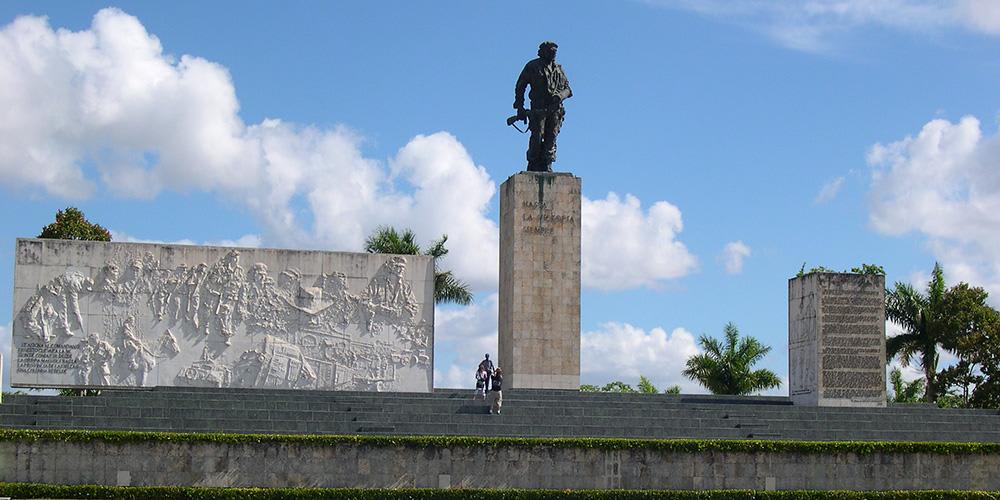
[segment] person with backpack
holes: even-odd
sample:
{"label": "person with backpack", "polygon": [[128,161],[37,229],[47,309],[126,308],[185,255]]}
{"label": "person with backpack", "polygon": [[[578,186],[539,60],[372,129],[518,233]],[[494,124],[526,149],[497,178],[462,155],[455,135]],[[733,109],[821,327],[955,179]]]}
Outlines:
{"label": "person with backpack", "polygon": [[489,390],[490,381],[493,375],[494,370],[494,366],[493,362],[489,358],[489,354],[487,353],[484,360],[480,362],[478,370],[485,371],[486,375],[486,383],[485,390]]}
{"label": "person with backpack", "polygon": [[481,369],[477,369],[476,376],[476,391],[474,395],[474,399],[480,399],[486,400],[486,385],[488,376],[485,370]]}
{"label": "person with backpack", "polygon": [[503,376],[501,367],[497,367],[492,376],[492,380],[490,392],[491,402],[490,413],[498,415],[501,413],[502,397],[502,388]]}

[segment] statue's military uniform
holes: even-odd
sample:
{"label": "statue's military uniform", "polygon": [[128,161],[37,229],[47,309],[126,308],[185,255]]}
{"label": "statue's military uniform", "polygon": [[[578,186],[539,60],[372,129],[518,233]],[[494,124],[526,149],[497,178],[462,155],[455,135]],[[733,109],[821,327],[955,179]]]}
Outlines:
{"label": "statue's military uniform", "polygon": [[516,83],[514,109],[524,109],[524,91],[530,85],[529,97],[532,109],[528,112],[529,126],[531,133],[527,152],[528,171],[551,171],[551,164],[556,160],[556,138],[560,130],[565,114],[565,110],[562,101],[572,96],[567,76],[560,65],[553,60],[540,57],[528,62],[520,74]]}

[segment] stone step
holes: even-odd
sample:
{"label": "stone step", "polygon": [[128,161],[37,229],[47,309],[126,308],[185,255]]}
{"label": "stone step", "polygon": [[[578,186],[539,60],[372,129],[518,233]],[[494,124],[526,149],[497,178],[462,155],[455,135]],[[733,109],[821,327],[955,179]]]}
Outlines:
{"label": "stone step", "polygon": [[[27,407],[25,411],[14,414],[39,415],[55,415],[79,417],[91,416],[95,418],[116,417],[136,418],[157,417],[180,419],[191,416],[222,419],[265,420],[297,419],[310,421],[323,420],[343,420],[345,416],[360,415],[368,419],[373,415],[385,414],[384,419],[442,419],[450,421],[462,421],[457,415],[470,414],[486,414],[486,405],[466,405],[458,408],[378,407],[345,407],[337,411],[265,410],[215,408],[211,409],[201,408],[192,409],[178,408],[127,408],[73,407],[69,410],[63,409],[48,411]],[[996,419],[989,421],[976,421],[950,420],[942,417],[932,420],[884,422],[878,419],[868,418],[861,420],[843,418],[830,422],[806,419],[786,418],[731,419],[742,426],[765,425],[775,428],[793,427],[806,430],[821,429],[831,427],[831,423],[838,427],[847,426],[861,430],[880,429],[912,430],[934,427],[973,431],[996,426]],[[695,413],[673,412],[666,414],[633,414],[619,415],[612,413],[592,412],[575,414],[563,408],[561,415],[537,412],[532,409],[508,405],[507,415],[532,419],[556,418],[576,424],[591,421],[600,422],[605,425],[613,424],[615,420],[629,421],[647,419],[655,419],[663,425],[675,425],[674,421],[688,421],[690,426],[713,416]]]}
{"label": "stone step", "polygon": [[430,393],[384,393],[300,391],[277,390],[159,389],[142,391],[106,391],[94,397],[9,396],[0,407],[0,428],[61,428],[284,433],[379,433],[526,436],[601,436],[663,438],[697,437],[706,438],[815,439],[819,440],[860,439],[1000,441],[1000,419],[996,410],[941,410],[926,407],[850,408],[820,408],[789,405],[787,398],[746,398],[726,396],[686,396],[621,394],[526,390],[505,391],[505,410],[502,416],[489,415],[485,402],[471,400],[471,390],[441,390]]}
{"label": "stone step", "polygon": [[[149,407],[139,408],[127,406],[118,407],[80,406],[62,407],[56,410],[29,406],[19,408],[15,405],[4,405],[4,414],[59,414],[79,416],[124,416],[128,417],[159,416],[183,417],[191,412],[197,412],[213,417],[273,418],[277,415],[294,415],[308,417],[315,414],[364,413],[399,413],[435,415],[440,414],[484,413],[487,406],[480,404],[465,404],[459,406],[387,405],[383,407],[374,405],[360,406],[355,405],[337,406],[310,406],[305,409],[288,409],[234,408],[219,404],[212,408],[196,407]],[[521,414],[557,418],[658,418],[662,419],[681,418],[720,418],[743,422],[747,417],[737,418],[731,414],[716,415],[709,412],[672,409],[660,411],[633,413],[612,408],[542,408],[524,407],[508,404],[508,414],[512,411]],[[903,427],[935,425],[945,425],[964,428],[974,428],[995,423],[995,417],[991,420],[959,418],[949,418],[938,413],[934,419],[926,418],[919,419],[905,418],[894,419],[893,427]],[[798,422],[815,422],[819,425],[827,425],[826,422],[857,422],[862,424],[881,421],[868,415],[861,421],[854,414],[847,417],[797,418],[787,415],[764,416],[758,413],[754,421],[790,420]]]}
{"label": "stone step", "polygon": [[[147,423],[166,422],[154,426],[183,428],[207,421],[219,421],[220,425],[209,425],[225,431],[227,425],[241,423],[266,427],[271,422],[354,422],[363,421],[389,424],[414,423],[434,423],[462,425],[476,424],[489,417],[484,407],[478,414],[443,414],[439,415],[378,413],[330,414],[315,412],[298,414],[285,412],[256,415],[234,415],[226,413],[207,412],[169,416],[145,415],[106,417],[101,418],[59,415],[20,415],[5,421],[30,426],[35,422],[58,421],[67,421],[90,426],[143,426]],[[643,426],[676,429],[691,429],[721,427],[728,427],[740,429],[767,429],[785,432],[814,432],[826,430],[834,430],[841,433],[876,431],[886,431],[886,427],[873,422],[841,422],[839,426],[820,425],[790,421],[743,422],[721,425],[722,420],[706,419],[663,419],[636,417],[628,419],[606,418],[575,418],[557,419],[555,424],[549,424],[547,420],[528,415],[521,415],[509,409],[504,416],[506,423],[541,427],[548,425],[595,425],[604,427]],[[915,427],[909,428],[892,428],[897,432],[919,433],[927,427]],[[957,432],[979,432],[976,428],[963,429],[952,427],[948,431]]]}
{"label": "stone step", "polygon": [[[228,407],[238,402],[243,408],[261,404],[268,408],[307,409],[322,409],[323,404],[341,404],[350,403],[385,406],[393,403],[406,404],[424,403],[437,405],[457,401],[449,395],[442,399],[436,392],[430,398],[425,395],[415,398],[410,394],[396,395],[361,396],[353,395],[331,399],[329,403],[297,398],[290,400],[274,400],[258,395],[257,399],[244,397],[228,399],[209,399],[210,394],[197,393],[202,397],[193,399],[185,396],[179,402],[163,396],[183,396],[185,393],[160,393],[158,397],[140,402],[119,396],[108,398],[101,396],[94,398],[65,398],[93,400],[91,405],[122,406],[181,406],[185,405],[198,406]],[[826,409],[820,413],[813,408],[787,406],[770,408],[755,408],[759,416],[763,413],[777,414],[799,413],[805,418],[836,418],[861,413],[868,415],[888,415],[898,419],[903,418],[926,420],[927,415],[940,415],[942,411],[923,408],[912,409],[895,407],[887,409]],[[590,408],[604,408],[610,406],[626,411],[655,411],[668,408],[691,410],[709,410],[732,411],[731,407],[724,405],[689,405],[626,401],[621,403],[607,402],[597,403],[576,401],[575,405]],[[988,410],[984,413],[977,413],[973,410],[956,412],[948,418],[975,417],[988,415],[995,416],[998,412]],[[530,400],[531,405],[554,407],[567,407],[567,404]],[[530,403],[512,396],[504,396],[510,404],[525,405]],[[137,394],[152,394],[162,391],[142,391]],[[258,391],[269,394],[274,391]]]}

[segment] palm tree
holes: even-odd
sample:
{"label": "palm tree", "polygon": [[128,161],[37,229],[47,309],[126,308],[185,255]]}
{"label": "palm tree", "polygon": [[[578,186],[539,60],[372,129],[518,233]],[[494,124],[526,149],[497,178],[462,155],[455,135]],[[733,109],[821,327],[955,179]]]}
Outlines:
{"label": "palm tree", "polygon": [[909,284],[896,282],[893,289],[886,291],[886,318],[903,327],[904,333],[887,339],[886,346],[887,361],[899,354],[901,366],[908,367],[914,358],[918,360],[924,372],[925,389],[923,401],[928,402],[935,402],[937,394],[936,380],[938,359],[937,345],[948,347],[953,339],[944,314],[946,289],[942,267],[936,262],[927,289],[927,295],[922,294]]}
{"label": "palm tree", "polygon": [[400,233],[394,228],[390,226],[379,226],[365,241],[365,252],[376,253],[407,255],[428,255],[435,258],[435,280],[434,295],[435,303],[453,302],[458,304],[467,305],[472,302],[472,294],[467,284],[457,279],[451,271],[441,271],[438,267],[438,260],[449,252],[444,246],[448,238],[445,234],[438,240],[433,242],[427,251],[422,251],[416,240],[415,235],[412,230],[406,229]]}
{"label": "palm tree", "polygon": [[770,352],[771,348],[760,343],[757,339],[748,336],[741,338],[736,324],[728,323],[724,330],[725,338],[721,341],[703,334],[699,339],[699,345],[706,352],[690,357],[687,361],[683,375],[700,383],[714,394],[745,395],[768,389],[780,387],[781,381],[775,373],[766,369],[752,370],[753,366]]}
{"label": "palm tree", "polygon": [[893,368],[890,373],[890,383],[893,389],[892,393],[889,397],[889,402],[894,403],[915,403],[919,401],[919,393],[924,390],[924,380],[921,378],[908,382],[903,379],[902,372],[899,368]]}
{"label": "palm tree", "polygon": [[651,381],[644,376],[640,374],[640,379],[637,388],[639,393],[650,394],[656,394],[660,392]]}

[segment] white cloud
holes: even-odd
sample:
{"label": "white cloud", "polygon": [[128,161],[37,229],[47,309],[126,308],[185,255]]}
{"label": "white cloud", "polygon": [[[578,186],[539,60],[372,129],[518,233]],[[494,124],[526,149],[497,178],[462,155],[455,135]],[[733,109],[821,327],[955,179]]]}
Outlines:
{"label": "white cloud", "polygon": [[873,168],[870,196],[870,223],[875,230],[883,234],[896,236],[916,232],[926,237],[929,249],[943,266],[951,282],[964,281],[987,288],[994,302],[1000,298],[1000,171],[995,168],[1000,159],[1000,134],[983,137],[978,119],[968,116],[955,123],[940,118],[928,122],[916,137],[907,137],[891,143],[873,145],[868,154],[868,162]]}
{"label": "white cloud", "polygon": [[741,241],[734,241],[726,244],[720,257],[720,261],[723,263],[726,273],[731,274],[742,274],[744,259],[752,254],[752,249]]}
{"label": "white cloud", "polygon": [[12,349],[12,327],[10,323],[5,326],[0,326],[0,356],[2,356],[2,370],[0,370],[0,385],[3,391],[10,391],[10,379],[9,374],[11,371]]}
{"label": "white cloud", "polygon": [[444,369],[434,368],[434,388],[446,388],[469,389],[471,390],[475,388],[474,372],[475,366],[471,369],[467,366],[452,363]]}
{"label": "white cloud", "polygon": [[495,353],[497,345],[498,294],[494,293],[468,306],[460,307],[449,306],[435,308],[435,341],[461,342],[464,346],[475,347],[475,352],[469,356],[477,358],[476,364],[485,352]]}
{"label": "white cloud", "polygon": [[845,177],[840,176],[824,184],[817,195],[814,200],[814,204],[822,204],[833,200],[837,196],[845,181]]}
{"label": "white cloud", "polygon": [[[626,323],[603,323],[596,331],[584,332],[581,338],[581,383],[603,384],[613,380],[619,380],[635,385],[640,374],[646,376],[661,390],[675,384],[680,385],[685,393],[704,392],[697,384],[683,377],[681,373],[688,357],[699,352],[693,334],[680,327],[668,333],[661,328],[654,328],[648,332]],[[472,388],[475,368],[486,352],[502,367],[504,362],[497,353],[497,295],[494,294],[471,306],[460,308],[440,308],[436,310],[435,344],[436,348],[435,387]],[[455,353],[454,360],[442,362],[440,353],[446,350]]]}
{"label": "white cloud", "polygon": [[[52,29],[42,17],[20,17],[0,30],[0,109],[6,110],[0,125],[0,185],[63,197],[84,198],[103,188],[121,197],[152,198],[164,190],[213,192],[245,205],[264,227],[262,238],[268,245],[358,250],[371,230],[382,223],[413,228],[424,244],[444,233],[449,235],[449,267],[480,290],[496,285],[496,263],[498,248],[496,225],[485,215],[496,185],[455,138],[444,132],[414,138],[387,163],[365,158],[360,149],[363,139],[345,127],[322,129],[267,119],[256,125],[245,125],[238,115],[239,105],[230,75],[223,66],[189,54],[176,58],[164,53],[161,43],[135,18],[111,7],[97,12],[89,29],[77,32]],[[311,228],[295,216],[303,202],[312,215]]]}
{"label": "white cloud", "polygon": [[151,239],[142,239],[114,229],[109,229],[112,236],[112,241],[119,242],[139,243],[162,244],[191,245],[202,245],[228,247],[257,248],[261,246],[261,239],[259,235],[253,234],[246,234],[234,240],[225,239],[221,240],[212,240],[199,242],[189,239],[183,239],[170,241]]}
{"label": "white cloud", "polygon": [[466,150],[456,138],[446,133],[442,132],[428,136],[416,136],[390,162],[394,175],[406,178],[408,183],[417,188],[412,196],[404,198],[406,206],[400,214],[384,213],[382,219],[388,221],[402,219],[401,223],[430,238],[436,238],[443,234],[448,234],[446,266],[463,279],[469,281],[479,289],[491,289],[496,286],[498,278],[499,248],[499,236],[497,224],[486,216],[490,201],[496,191],[496,185],[483,167],[475,164]]}
{"label": "white cloud", "polygon": [[673,385],[680,385],[684,393],[705,392],[698,384],[680,375],[688,358],[700,352],[694,336],[684,328],[676,328],[670,333],[659,327],[647,331],[626,323],[609,322],[601,325],[597,331],[584,332],[581,339],[581,383],[600,385],[616,380],[632,384],[637,383],[640,375],[646,376],[661,390]]}
{"label": "white cloud", "polygon": [[[479,291],[495,290],[498,277],[498,232],[496,223],[487,216],[497,185],[456,138],[446,132],[416,136],[385,162],[365,157],[360,149],[365,139],[344,126],[323,129],[270,119],[248,126],[240,118],[234,85],[225,67],[195,56],[174,57],[164,52],[159,39],[147,32],[139,20],[111,7],[97,12],[89,29],[77,32],[51,28],[43,17],[22,17],[0,29],[0,109],[8,110],[0,126],[0,186],[62,197],[88,197],[102,189],[122,197],[151,198],[163,191],[205,191],[244,205],[261,226],[261,233],[233,244],[360,251],[366,236],[379,224],[413,229],[424,245],[446,233],[450,252],[443,264]],[[604,200],[583,199],[583,285],[607,290],[657,285],[695,270],[696,260],[676,237],[682,228],[680,209],[662,200],[644,210],[636,197],[611,194]]]}
{"label": "white cloud", "polygon": [[780,0],[646,0],[648,4],[694,12],[708,17],[749,27],[770,37],[782,45],[797,50],[820,52],[830,50],[836,37],[865,26],[882,26],[907,31],[924,32],[948,28],[955,28],[988,34],[1000,34],[1000,5],[994,0],[814,0],[797,2]]}
{"label": "white cloud", "polygon": [[656,202],[644,213],[639,199],[628,193],[622,200],[616,193],[609,193],[604,200],[591,200],[585,197],[582,201],[582,286],[607,290],[615,290],[642,287],[656,287],[666,280],[678,278],[696,270],[697,260],[677,238],[683,227],[680,209],[664,200]]}
{"label": "white cloud", "polygon": [[959,0],[957,3],[957,9],[960,19],[962,19],[974,29],[981,32],[995,35],[1000,33],[1000,4],[994,0]]}
{"label": "white cloud", "polygon": [[891,381],[889,378],[890,374],[893,369],[900,369],[903,380],[907,382],[911,382],[919,378],[923,378],[924,374],[918,363],[912,363],[905,367],[903,367],[897,357],[890,362],[886,369],[887,382],[890,392],[892,389]]}
{"label": "white cloud", "polygon": [[[498,344],[497,324],[498,312],[498,295],[494,293],[466,307],[440,307],[435,310],[435,387],[474,388],[474,376],[475,370],[485,353],[489,353],[498,366],[502,366],[504,361],[497,354]],[[447,351],[455,354],[452,360],[441,362],[441,353]]]}

